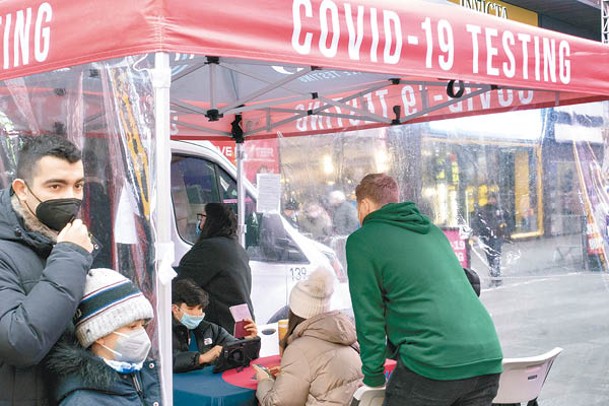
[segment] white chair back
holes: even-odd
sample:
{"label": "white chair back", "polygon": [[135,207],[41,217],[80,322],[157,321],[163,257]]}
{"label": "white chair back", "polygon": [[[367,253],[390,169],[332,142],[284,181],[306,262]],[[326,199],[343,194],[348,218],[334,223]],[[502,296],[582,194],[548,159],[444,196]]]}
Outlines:
{"label": "white chair back", "polygon": [[564,349],[557,347],[548,352],[537,356],[517,358],[505,358],[503,361],[503,371],[500,377],[498,392],[492,404],[505,404],[527,402],[536,399],[539,395],[552,365],[555,359]]}
{"label": "white chair back", "polygon": [[363,386],[358,388],[354,394],[352,401],[350,406],[382,406],[385,396],[385,388],[372,388]]}

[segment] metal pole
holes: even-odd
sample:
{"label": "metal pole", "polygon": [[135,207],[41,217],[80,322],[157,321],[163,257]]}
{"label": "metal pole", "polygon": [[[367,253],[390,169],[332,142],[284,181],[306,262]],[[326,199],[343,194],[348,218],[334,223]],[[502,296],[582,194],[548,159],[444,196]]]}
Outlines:
{"label": "metal pole", "polygon": [[601,0],[601,27],[602,39],[602,43],[609,44],[609,0]]}
{"label": "metal pole", "polygon": [[175,252],[173,243],[171,239],[171,211],[170,164],[171,160],[170,139],[170,96],[171,74],[168,54],[160,52],[155,54],[155,68],[150,71],[154,92],[155,132],[155,142],[154,167],[151,171],[156,176],[152,177],[156,183],[152,188],[154,192],[154,203],[152,220],[156,230],[155,247],[157,309],[160,374],[162,389],[163,405],[169,406],[173,405],[172,326],[171,299],[171,281],[176,274],[172,267]]}
{"label": "metal pole", "polygon": [[241,142],[237,141],[236,146],[237,177],[238,197],[238,236],[240,244],[245,248],[245,218],[246,214],[245,209],[245,188],[243,180],[245,175],[244,170],[245,149],[244,143],[241,139]]}

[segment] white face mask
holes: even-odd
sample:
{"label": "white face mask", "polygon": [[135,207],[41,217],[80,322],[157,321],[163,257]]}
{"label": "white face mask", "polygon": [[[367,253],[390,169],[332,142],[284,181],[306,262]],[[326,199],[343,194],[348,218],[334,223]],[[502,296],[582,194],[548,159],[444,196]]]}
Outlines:
{"label": "white face mask", "polygon": [[151,348],[151,342],[146,332],[142,327],[130,334],[125,334],[117,332],[112,333],[119,336],[114,349],[112,349],[100,343],[100,345],[115,355],[115,360],[130,363],[138,364],[144,362]]}

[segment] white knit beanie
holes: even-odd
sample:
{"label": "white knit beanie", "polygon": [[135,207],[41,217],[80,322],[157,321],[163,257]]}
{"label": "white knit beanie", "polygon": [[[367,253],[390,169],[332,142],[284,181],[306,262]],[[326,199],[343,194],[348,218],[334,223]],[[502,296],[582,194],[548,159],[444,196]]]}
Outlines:
{"label": "white knit beanie", "polygon": [[151,304],[133,282],[114,270],[101,268],[89,270],[86,279],[84,295],[80,303],[74,318],[76,330],[76,336],[83,347],[87,348],[97,340],[124,326],[128,325],[138,320],[148,320],[154,317]]}
{"label": "white knit beanie", "polygon": [[305,319],[330,311],[331,297],[334,291],[335,278],[332,272],[323,267],[319,267],[310,274],[307,280],[299,281],[293,288],[290,293],[289,304],[290,310],[296,315]]}

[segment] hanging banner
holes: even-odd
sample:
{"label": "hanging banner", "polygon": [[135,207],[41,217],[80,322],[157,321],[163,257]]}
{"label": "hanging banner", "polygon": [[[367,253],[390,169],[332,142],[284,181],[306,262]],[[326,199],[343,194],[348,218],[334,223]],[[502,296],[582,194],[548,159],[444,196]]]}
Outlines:
{"label": "hanging banner", "polygon": [[449,241],[453,250],[459,261],[462,267],[466,268],[470,268],[470,252],[469,239],[467,234],[463,233],[459,227],[442,227],[442,230]]}
{"label": "hanging banner", "polygon": [[236,166],[236,145],[235,141],[231,140],[214,140],[212,143],[232,164]]}
{"label": "hanging banner", "polygon": [[244,165],[244,167],[247,179],[254,184],[257,184],[258,180],[258,175],[267,173],[272,174],[280,174],[279,152],[278,141],[277,139],[270,139],[268,140],[253,140],[245,144],[246,150],[246,159]]}
{"label": "hanging banner", "polygon": [[[252,140],[245,143],[246,153],[246,157],[244,162],[244,166],[246,177],[252,184],[257,185],[257,175],[267,173],[277,174],[280,173],[279,152],[278,139],[270,139],[268,140]],[[236,165],[236,146],[235,141],[230,140],[212,139],[211,141],[218,150],[234,165]]]}

